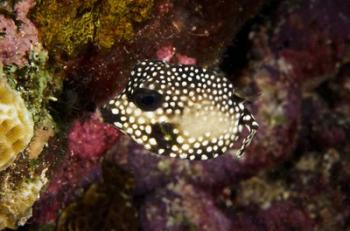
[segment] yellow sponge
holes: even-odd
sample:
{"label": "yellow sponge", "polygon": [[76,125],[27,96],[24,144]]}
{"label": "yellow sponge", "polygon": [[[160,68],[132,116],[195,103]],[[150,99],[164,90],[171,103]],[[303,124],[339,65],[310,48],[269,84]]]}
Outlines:
{"label": "yellow sponge", "polygon": [[10,87],[4,78],[0,76],[0,170],[2,170],[14,161],[19,153],[23,151],[30,141],[33,135],[34,126],[31,114],[26,107],[23,100],[18,92],[17,92]]}

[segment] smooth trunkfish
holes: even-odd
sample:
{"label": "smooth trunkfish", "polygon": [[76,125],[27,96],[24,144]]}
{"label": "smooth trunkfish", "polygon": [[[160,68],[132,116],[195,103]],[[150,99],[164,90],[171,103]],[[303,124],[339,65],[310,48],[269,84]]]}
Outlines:
{"label": "smooth trunkfish", "polygon": [[258,124],[251,113],[245,108],[244,99],[236,95],[233,84],[221,74],[206,69],[191,65],[174,65],[159,61],[144,61],[138,63],[131,72],[131,77],[126,87],[121,94],[112,99],[104,106],[100,110],[105,121],[113,124],[136,141],[152,152],[160,155],[193,160],[205,160],[215,158],[223,154],[237,142],[245,126],[249,132],[243,140],[240,148],[237,153],[238,157],[242,155],[247,147],[251,142],[258,128]]}

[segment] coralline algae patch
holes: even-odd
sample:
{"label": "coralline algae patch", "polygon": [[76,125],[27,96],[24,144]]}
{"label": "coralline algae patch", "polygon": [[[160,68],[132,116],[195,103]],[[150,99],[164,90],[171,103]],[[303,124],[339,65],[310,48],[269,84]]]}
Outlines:
{"label": "coralline algae patch", "polygon": [[27,14],[30,9],[34,6],[34,0],[23,0],[21,1],[0,1],[0,62],[4,64],[4,65],[15,64],[21,67],[27,62],[26,57],[27,52],[32,48],[32,46],[38,42],[38,32],[36,28],[32,22],[27,18]]}
{"label": "coralline algae patch", "polygon": [[[11,163],[16,157],[19,153],[23,151],[30,141],[33,135],[33,129],[34,125],[31,114],[26,107],[23,100],[18,92],[10,88],[6,81],[0,75],[0,170],[3,169]],[[1,69],[0,72],[1,75]]]}
{"label": "coralline algae patch", "polygon": [[109,0],[99,1],[95,0],[81,1],[77,0],[69,1],[40,1],[32,12],[32,17],[41,32],[41,38],[47,48],[51,51],[63,51],[65,54],[72,55],[87,45],[92,44],[100,48],[110,48],[118,40],[128,40],[132,38],[134,34],[134,24],[142,22],[149,17],[153,4],[153,0],[139,0],[135,1],[129,0],[125,1],[115,0]]}

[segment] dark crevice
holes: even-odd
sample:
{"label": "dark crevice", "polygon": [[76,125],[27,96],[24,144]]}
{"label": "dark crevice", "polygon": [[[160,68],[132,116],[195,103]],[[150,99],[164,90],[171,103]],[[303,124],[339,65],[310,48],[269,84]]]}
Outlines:
{"label": "dark crevice", "polygon": [[253,28],[265,22],[273,16],[276,9],[280,5],[281,0],[267,0],[265,4],[259,13],[246,22],[240,30],[235,36],[230,46],[226,50],[223,54],[221,61],[219,65],[220,69],[227,75],[225,76],[239,75],[241,71],[247,64],[249,60],[248,53],[251,47],[250,41],[248,37]]}

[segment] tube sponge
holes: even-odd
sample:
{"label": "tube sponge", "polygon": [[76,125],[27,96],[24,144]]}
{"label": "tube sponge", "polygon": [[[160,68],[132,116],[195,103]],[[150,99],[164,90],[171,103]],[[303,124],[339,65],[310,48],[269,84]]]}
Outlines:
{"label": "tube sponge", "polygon": [[8,84],[5,79],[0,76],[0,170],[2,170],[14,161],[19,153],[23,151],[30,141],[33,135],[34,124],[30,113],[26,107],[24,102],[19,93],[12,89]]}

